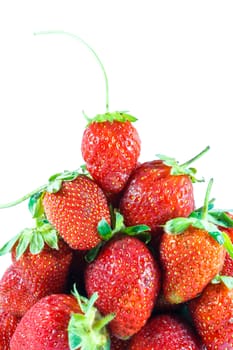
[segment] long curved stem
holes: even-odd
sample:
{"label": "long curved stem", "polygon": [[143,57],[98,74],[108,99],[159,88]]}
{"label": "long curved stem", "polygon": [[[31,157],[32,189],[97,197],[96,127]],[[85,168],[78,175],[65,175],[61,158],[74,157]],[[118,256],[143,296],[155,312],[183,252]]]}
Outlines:
{"label": "long curved stem", "polygon": [[2,204],[0,205],[0,209],[2,209],[12,207],[28,199],[33,195],[37,193],[45,190],[47,186],[47,184],[42,186],[41,186],[29,193],[25,195],[17,200],[4,204]]}
{"label": "long curved stem", "polygon": [[207,146],[206,148],[197,155],[192,158],[186,162],[181,165],[182,167],[186,167],[190,165],[192,163],[204,155],[210,148],[210,146]]}
{"label": "long curved stem", "polygon": [[70,37],[81,42],[82,43],[91,51],[97,60],[101,68],[104,75],[106,91],[106,112],[109,112],[109,87],[107,75],[103,64],[96,52],[90,46],[90,45],[81,38],[78,36],[69,32],[58,30],[53,30],[51,31],[45,31],[35,32],[34,35],[43,35],[54,34],[65,35]]}

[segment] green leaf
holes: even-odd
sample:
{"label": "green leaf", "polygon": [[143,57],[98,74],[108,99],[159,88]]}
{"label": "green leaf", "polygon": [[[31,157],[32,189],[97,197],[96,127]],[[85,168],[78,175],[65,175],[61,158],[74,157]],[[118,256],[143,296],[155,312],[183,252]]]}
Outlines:
{"label": "green leaf", "polygon": [[19,233],[6,243],[0,248],[0,256],[4,255],[10,252],[18,240],[21,234],[22,233]]}
{"label": "green leaf", "polygon": [[58,242],[58,235],[56,230],[54,229],[49,229],[51,230],[42,233],[44,241],[45,241],[47,245],[53,249],[59,250],[57,249],[59,249]]}
{"label": "green leaf", "polygon": [[223,235],[221,231],[208,231],[209,235],[215,239],[220,245],[223,245],[224,243],[224,239]]}
{"label": "green leaf", "polygon": [[38,192],[34,194],[30,197],[28,204],[29,211],[31,212],[33,218],[38,218],[44,215],[44,210],[42,202],[43,198],[44,192]]}
{"label": "green leaf", "polygon": [[131,226],[127,227],[123,230],[123,234],[124,233],[130,236],[134,236],[140,234],[144,232],[149,231],[151,230],[149,226],[145,225],[134,225],[136,226]]}
{"label": "green leaf", "polygon": [[95,122],[99,123],[108,121],[111,122],[116,121],[120,122],[124,122],[128,121],[129,122],[133,122],[137,121],[137,118],[127,113],[123,112],[115,111],[117,112],[108,112],[104,114],[99,114],[94,117],[95,118],[89,119],[91,118],[86,118],[88,121],[88,125],[94,122]]}
{"label": "green leaf", "polygon": [[41,252],[43,250],[44,246],[44,240],[40,232],[35,229],[33,232],[30,242],[30,252],[33,254],[37,254]]}
{"label": "green leaf", "polygon": [[109,240],[112,236],[112,231],[111,227],[108,223],[105,218],[104,218],[100,220],[97,226],[97,229],[100,236],[103,240]]}
{"label": "green leaf", "polygon": [[73,350],[80,349],[81,343],[82,345],[82,341],[81,337],[76,333],[75,321],[76,322],[73,316],[74,315],[72,315],[69,322],[68,327],[68,336],[69,346],[70,350]]}
{"label": "green leaf", "polygon": [[24,253],[27,249],[30,243],[30,242],[32,235],[33,229],[29,229],[25,228],[21,233],[18,244],[16,248],[16,260],[19,260],[20,258]]}
{"label": "green leaf", "polygon": [[88,251],[85,256],[85,260],[89,263],[93,262],[96,258],[99,253],[100,250],[104,243],[102,242],[100,242],[97,246],[89,250]]}
{"label": "green leaf", "polygon": [[225,285],[228,289],[233,289],[233,277],[231,276],[221,276],[221,280]]}
{"label": "green leaf", "polygon": [[46,191],[49,193],[57,193],[61,188],[62,184],[62,180],[55,180],[51,182],[47,185]]}
{"label": "green leaf", "polygon": [[223,245],[228,253],[233,260],[233,245],[231,240],[227,233],[223,232],[222,231],[223,241],[224,239]]}
{"label": "green leaf", "polygon": [[110,338],[109,336],[105,345],[104,344],[103,350],[111,350],[111,343]]}
{"label": "green leaf", "polygon": [[208,213],[208,220],[219,226],[224,227],[233,227],[233,219],[227,214],[225,210],[209,210]]}
{"label": "green leaf", "polygon": [[222,282],[229,290],[232,289],[233,289],[233,277],[231,276],[220,275],[216,275],[211,281],[212,284],[217,284]]}
{"label": "green leaf", "polygon": [[164,226],[164,231],[167,233],[179,234],[183,232],[193,223],[195,219],[191,218],[177,217],[166,222],[166,223]]}
{"label": "green leaf", "polygon": [[117,232],[118,232],[122,231],[125,227],[124,223],[124,219],[122,215],[118,212],[115,212],[115,226],[113,232],[113,234]]}

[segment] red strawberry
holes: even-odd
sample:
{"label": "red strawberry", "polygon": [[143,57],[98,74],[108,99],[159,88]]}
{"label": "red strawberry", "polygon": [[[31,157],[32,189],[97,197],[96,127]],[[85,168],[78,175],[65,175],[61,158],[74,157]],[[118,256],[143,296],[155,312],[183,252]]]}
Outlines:
{"label": "red strawberry", "polygon": [[98,185],[91,179],[84,175],[79,175],[72,181],[64,181],[60,190],[55,193],[44,192],[43,203],[45,213],[48,220],[53,225],[64,240],[74,249],[86,250],[94,247],[102,241],[97,231],[97,223],[104,217],[110,224],[110,214],[105,195]]}
{"label": "red strawberry", "polygon": [[197,296],[211,280],[213,277],[221,271],[226,253],[224,247],[214,240],[207,231],[196,228],[190,226],[190,227],[180,234],[175,235],[170,233],[164,233],[161,244],[160,249],[161,260],[164,272],[163,277],[163,292],[166,300],[172,303],[181,303],[191,299]]}
{"label": "red strawberry", "polygon": [[87,165],[87,169],[98,184],[105,192],[110,194],[120,192],[124,187],[131,173],[137,165],[138,158],[140,154],[140,141],[138,133],[130,121],[134,121],[136,119],[126,114],[116,112],[114,113],[107,113],[102,116],[98,116],[92,120],[85,130],[83,135],[81,148],[83,157]]}
{"label": "red strawberry", "polygon": [[[51,225],[50,228],[53,242],[54,240],[54,231],[57,230],[59,235],[68,243],[71,248],[83,250],[91,249],[101,242],[100,236],[98,235],[97,226],[100,220],[104,218],[110,224],[110,213],[106,196],[100,187],[88,176],[83,173],[83,168],[81,174],[79,170],[71,172],[67,171],[50,176],[48,183],[29,193],[17,200],[0,206],[0,208],[10,207],[18,204],[29,198],[29,208],[34,219],[36,219],[36,231],[39,231],[41,237],[35,236],[35,229],[30,229],[30,234],[34,243],[39,242],[40,247],[43,240],[54,249],[54,244],[50,245],[51,236],[47,242],[47,231],[46,233],[48,223],[44,223],[47,219]],[[12,243],[18,239],[18,235],[14,239],[9,242],[0,250],[0,254],[6,253],[6,248],[12,247]],[[26,233],[26,241],[27,239],[27,231]]]}
{"label": "red strawberry", "polygon": [[193,187],[192,183],[194,171],[185,167],[192,161],[207,151],[207,147],[203,152],[188,162],[180,166],[174,159],[163,156],[158,156],[163,160],[157,160],[143,163],[134,171],[124,192],[120,204],[120,210],[125,219],[126,226],[141,224],[145,224],[149,226],[152,231],[157,231],[161,225],[165,224],[165,222],[173,218],[181,216],[187,217],[194,209],[194,204]]}
{"label": "red strawberry", "polygon": [[129,350],[160,350],[164,349],[181,350],[181,349],[188,350],[200,350],[201,348],[199,340],[190,327],[187,323],[176,316],[167,314],[167,315],[163,314],[154,317],[150,319],[146,325],[135,335],[131,338],[129,346]]}
{"label": "red strawberry", "polygon": [[96,306],[103,315],[113,312],[116,316],[109,326],[113,335],[122,338],[127,338],[140,330],[150,316],[158,294],[160,283],[160,272],[154,259],[146,245],[138,239],[134,237],[122,236],[117,236],[105,244],[95,261],[88,266],[85,272],[85,281],[87,293],[90,297],[95,291],[100,296],[96,302]]}
{"label": "red strawberry", "polygon": [[98,310],[93,307],[93,303],[96,299],[96,296],[89,301],[79,296],[78,297],[78,303],[74,296],[63,294],[54,294],[41,299],[25,314],[18,325],[10,343],[10,350],[52,350],[57,349],[62,350],[79,349],[83,350],[87,349],[91,349],[95,350],[104,349],[109,338],[105,325],[113,318],[112,314],[108,317],[101,319]]}
{"label": "red strawberry", "polygon": [[20,268],[12,264],[5,272],[0,282],[0,309],[4,310],[18,317],[22,317],[30,307],[36,303],[39,299],[31,293],[26,284],[26,283],[22,277]]}
{"label": "red strawberry", "polygon": [[165,226],[165,232],[161,240],[160,251],[161,261],[164,273],[163,276],[163,292],[166,299],[172,303],[179,303],[187,301],[197,296],[206,286],[222,269],[226,253],[226,249],[233,257],[233,247],[229,238],[225,233],[223,233],[215,223],[217,222],[221,226],[233,225],[230,219],[224,215],[222,211],[209,208],[209,198],[210,192],[213,182],[212,178],[208,185],[203,208],[201,208],[194,212],[187,218],[176,218],[167,222]]}
{"label": "red strawberry", "polygon": [[59,240],[59,249],[52,249],[46,244],[41,252],[37,254],[33,254],[27,249],[21,257],[17,261],[15,247],[12,251],[12,259],[15,265],[21,270],[20,274],[26,287],[35,298],[38,299],[49,294],[60,293],[65,292],[67,284],[70,266],[72,259],[72,251],[68,245],[63,240]]}
{"label": "red strawberry", "polygon": [[227,279],[231,279],[231,288],[227,287],[223,282],[216,284],[209,284],[198,298],[193,300],[188,304],[194,321],[195,327],[205,343],[207,349],[233,349],[233,281],[233,277],[226,277]]}
{"label": "red strawberry", "polygon": [[0,350],[9,350],[10,348],[10,340],[13,335],[14,332],[19,321],[19,319],[15,316],[5,311],[1,310],[0,311]]}

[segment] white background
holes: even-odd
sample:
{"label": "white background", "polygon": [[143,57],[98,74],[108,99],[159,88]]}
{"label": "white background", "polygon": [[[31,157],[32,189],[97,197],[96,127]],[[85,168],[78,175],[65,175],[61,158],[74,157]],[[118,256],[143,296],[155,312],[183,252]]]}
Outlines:
{"label": "white background", "polygon": [[[206,156],[195,164],[201,177],[214,178],[212,194],[216,199],[216,206],[223,208],[233,208],[232,165],[232,128],[230,124],[233,112],[233,1],[188,1],[109,0],[61,1],[13,1],[9,0],[0,2],[0,150],[1,154],[0,171],[0,202],[4,203],[18,198],[45,182],[51,174],[68,169],[75,169],[83,162],[80,149],[81,139],[85,125],[82,110],[91,116],[105,111],[105,87],[102,73],[93,56],[82,44],[70,38],[56,35],[34,37],[33,32],[44,30],[63,30],[79,35],[95,49],[102,60],[108,74],[110,90],[110,110],[127,110],[139,119],[136,124],[142,143],[141,161],[152,160],[158,152],[177,158],[180,162],[184,162],[210,144],[211,149]],[[24,228],[34,226],[25,203],[13,208],[0,210],[0,245]],[[201,206],[206,184],[198,184],[195,188],[196,204]],[[9,255],[0,258],[0,276],[10,262]]]}

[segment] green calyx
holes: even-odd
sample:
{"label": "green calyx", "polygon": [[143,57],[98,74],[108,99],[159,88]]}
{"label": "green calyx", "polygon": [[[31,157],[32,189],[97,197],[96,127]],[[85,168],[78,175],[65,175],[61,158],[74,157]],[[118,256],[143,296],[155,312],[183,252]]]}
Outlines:
{"label": "green calyx", "polygon": [[0,256],[10,252],[16,244],[16,260],[19,260],[24,253],[28,247],[32,254],[39,254],[44,248],[45,243],[53,249],[58,249],[58,235],[56,230],[49,224],[47,220],[43,219],[37,219],[35,228],[26,228],[10,240],[0,248]]}
{"label": "green calyx", "polygon": [[121,112],[115,111],[117,112],[111,112],[113,113],[108,112],[104,114],[99,114],[94,117],[95,118],[90,118],[84,113],[83,113],[88,123],[87,126],[93,123],[94,122],[98,123],[107,122],[105,121],[111,122],[111,123],[115,121],[120,122],[133,122],[137,121],[137,118],[123,111]]}
{"label": "green calyx", "polygon": [[[64,172],[54,174],[49,178],[47,183],[41,186],[20,198],[14,201],[4,204],[0,204],[0,209],[2,209],[12,207],[17,205],[23,202],[24,201],[29,199],[29,206],[34,207],[38,206],[32,210],[39,211],[44,209],[40,208],[40,204],[42,202],[42,198],[45,192],[52,193],[57,193],[61,188],[63,182],[68,181],[72,181],[76,179],[79,175],[84,175],[90,177],[89,173],[87,171],[85,165],[83,165],[78,169],[73,171],[69,171],[65,170]],[[41,202],[36,204],[36,203],[37,201]],[[31,200],[31,205],[30,203]]]}
{"label": "green calyx", "polygon": [[211,284],[212,282],[212,284],[216,284],[223,283],[229,290],[233,289],[233,277],[229,276],[221,275],[216,275],[213,280],[212,278]]}
{"label": "green calyx", "polygon": [[233,245],[229,237],[225,231],[224,233],[224,228],[229,228],[233,227],[233,221],[231,217],[227,214],[226,210],[215,210],[213,207],[213,201],[209,201],[209,197],[213,182],[213,178],[209,182],[207,189],[203,207],[191,213],[189,217],[186,218],[182,217],[178,217],[173,219],[166,222],[164,229],[166,233],[175,234],[181,234],[191,226],[199,229],[207,231],[211,237],[215,239],[219,244],[224,246],[229,255],[233,258]]}
{"label": "green calyx", "polygon": [[85,298],[80,296],[75,286],[74,285],[74,290],[72,293],[76,298],[82,312],[83,313],[72,313],[68,326],[68,334],[69,346],[70,350],[80,349],[81,350],[110,350],[110,339],[109,334],[106,327],[107,324],[112,321],[115,316],[114,314],[110,314],[104,317],[102,317],[97,308],[94,307],[94,304],[98,297],[98,293],[94,293],[90,299]]}
{"label": "green calyx", "polygon": [[197,182],[201,182],[205,181],[203,179],[199,180],[196,177],[197,170],[195,168],[189,167],[189,165],[204,155],[210,148],[208,145],[206,148],[197,155],[186,162],[180,165],[175,159],[161,154],[157,154],[156,156],[161,160],[162,160],[164,164],[170,167],[171,167],[171,175],[188,175],[193,183]]}
{"label": "green calyx", "polygon": [[86,261],[90,263],[90,262],[94,261],[100,250],[103,245],[117,234],[119,233],[124,234],[130,236],[137,236],[141,240],[147,244],[151,238],[150,231],[150,227],[146,225],[138,225],[126,227],[124,223],[124,218],[119,212],[115,211],[114,224],[113,230],[105,219],[100,220],[97,227],[98,233],[102,240],[97,246],[87,252],[86,257]]}

